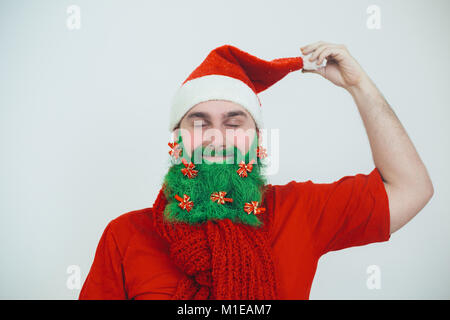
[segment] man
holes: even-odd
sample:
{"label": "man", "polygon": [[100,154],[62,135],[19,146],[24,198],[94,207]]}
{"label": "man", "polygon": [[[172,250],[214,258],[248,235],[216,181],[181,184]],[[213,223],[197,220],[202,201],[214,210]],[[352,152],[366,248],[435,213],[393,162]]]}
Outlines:
{"label": "man", "polygon": [[[388,240],[391,234],[403,226],[421,210],[433,195],[433,187],[425,167],[402,126],[383,96],[344,46],[320,42],[300,48],[305,57],[285,58],[265,61],[228,44],[214,49],[183,83],[175,95],[171,110],[170,129],[174,134],[174,141],[169,143],[172,162],[153,207],[123,214],[109,223],[100,240],[92,266],[80,294],[79,299],[308,299],[318,260],[322,255],[330,251]],[[376,167],[369,175],[346,176],[332,183],[290,182],[285,185],[267,185],[263,172],[266,153],[261,143],[260,130],[262,126],[261,107],[257,94],[283,78],[287,73],[301,69],[305,72],[317,73],[351,94],[359,110],[368,135]],[[304,68],[315,61],[317,67]]]}

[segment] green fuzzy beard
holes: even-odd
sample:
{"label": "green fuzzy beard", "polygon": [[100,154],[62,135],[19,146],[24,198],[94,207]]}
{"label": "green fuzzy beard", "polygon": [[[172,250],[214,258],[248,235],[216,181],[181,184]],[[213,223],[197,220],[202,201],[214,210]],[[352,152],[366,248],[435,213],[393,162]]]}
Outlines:
{"label": "green fuzzy beard", "polygon": [[[234,163],[215,163],[202,160],[201,154],[214,156],[219,153],[209,152],[202,146],[196,149],[192,154],[191,158],[184,156],[186,155],[180,135],[177,140],[182,149],[182,155],[170,168],[164,179],[164,193],[168,202],[164,211],[165,218],[171,222],[184,222],[192,225],[202,223],[211,220],[229,219],[236,223],[241,223],[257,227],[263,225],[253,211],[250,215],[244,211],[244,204],[253,201],[257,201],[260,208],[264,187],[267,181],[261,172],[264,165],[256,155],[256,147],[258,146],[257,135],[245,157],[237,147],[230,148],[219,154],[225,155],[233,153],[234,157]],[[181,158],[186,159],[188,163],[192,162],[195,166],[194,170],[198,170],[197,176],[190,179],[180,171],[186,167],[181,162]],[[254,160],[252,172],[247,172],[248,177],[240,177],[237,172],[241,159],[247,163],[252,159]],[[188,195],[194,204],[192,210],[188,211],[178,206],[179,201],[174,198],[177,193],[182,199],[184,194]],[[220,191],[226,191],[225,198],[233,198],[233,201],[220,204],[209,199],[211,194]],[[201,159],[202,163],[195,164],[194,159]]]}

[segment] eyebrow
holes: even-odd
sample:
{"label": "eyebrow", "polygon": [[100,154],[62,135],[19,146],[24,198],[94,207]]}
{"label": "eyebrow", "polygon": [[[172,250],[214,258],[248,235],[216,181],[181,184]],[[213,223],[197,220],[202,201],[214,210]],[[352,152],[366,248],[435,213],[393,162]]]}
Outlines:
{"label": "eyebrow", "polygon": [[[240,110],[236,110],[228,112],[222,116],[224,117],[222,118],[229,118],[237,116],[240,116],[247,117],[247,114],[244,112]],[[190,113],[187,117],[187,119],[195,118],[197,117],[198,118],[209,119],[210,117],[208,113],[198,111],[200,112],[194,112]]]}
{"label": "eyebrow", "polygon": [[203,118],[209,119],[209,115],[207,113],[203,112],[194,112],[190,113],[187,117],[187,119],[196,118],[194,117]]}
{"label": "eyebrow", "polygon": [[225,114],[224,117],[225,118],[230,118],[236,116],[240,116],[247,117],[247,114],[245,112],[238,110],[234,111],[231,111]]}

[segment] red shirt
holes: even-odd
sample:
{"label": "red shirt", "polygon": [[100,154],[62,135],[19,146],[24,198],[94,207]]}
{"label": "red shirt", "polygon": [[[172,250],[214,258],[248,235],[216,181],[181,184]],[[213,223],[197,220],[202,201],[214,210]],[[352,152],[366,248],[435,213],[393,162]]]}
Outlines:
{"label": "red shirt", "polygon": [[[308,299],[312,283],[319,258],[327,252],[376,242],[387,241],[390,237],[390,220],[388,198],[379,172],[376,167],[370,174],[357,174],[353,176],[345,176],[332,183],[315,183],[310,180],[303,182],[292,181],[284,185],[274,185],[274,229],[271,239],[275,268],[279,281],[279,299]],[[93,263],[79,295],[79,299],[170,299],[182,274],[172,262],[168,254],[168,246],[153,229],[149,215],[153,208],[147,208],[126,213],[111,221],[107,226],[99,242]]]}

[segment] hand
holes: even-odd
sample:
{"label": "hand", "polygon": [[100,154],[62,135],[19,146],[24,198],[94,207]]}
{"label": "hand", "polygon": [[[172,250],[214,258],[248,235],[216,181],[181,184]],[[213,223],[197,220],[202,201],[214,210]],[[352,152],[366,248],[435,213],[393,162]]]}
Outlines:
{"label": "hand", "polygon": [[367,75],[359,64],[350,54],[345,45],[333,44],[320,41],[300,48],[304,55],[312,54],[309,60],[312,62],[316,60],[317,65],[321,64],[326,57],[327,63],[325,67],[320,68],[317,70],[306,70],[302,69],[302,72],[307,72],[318,73],[336,85],[348,90],[354,87],[360,86],[363,82],[369,80]]}

